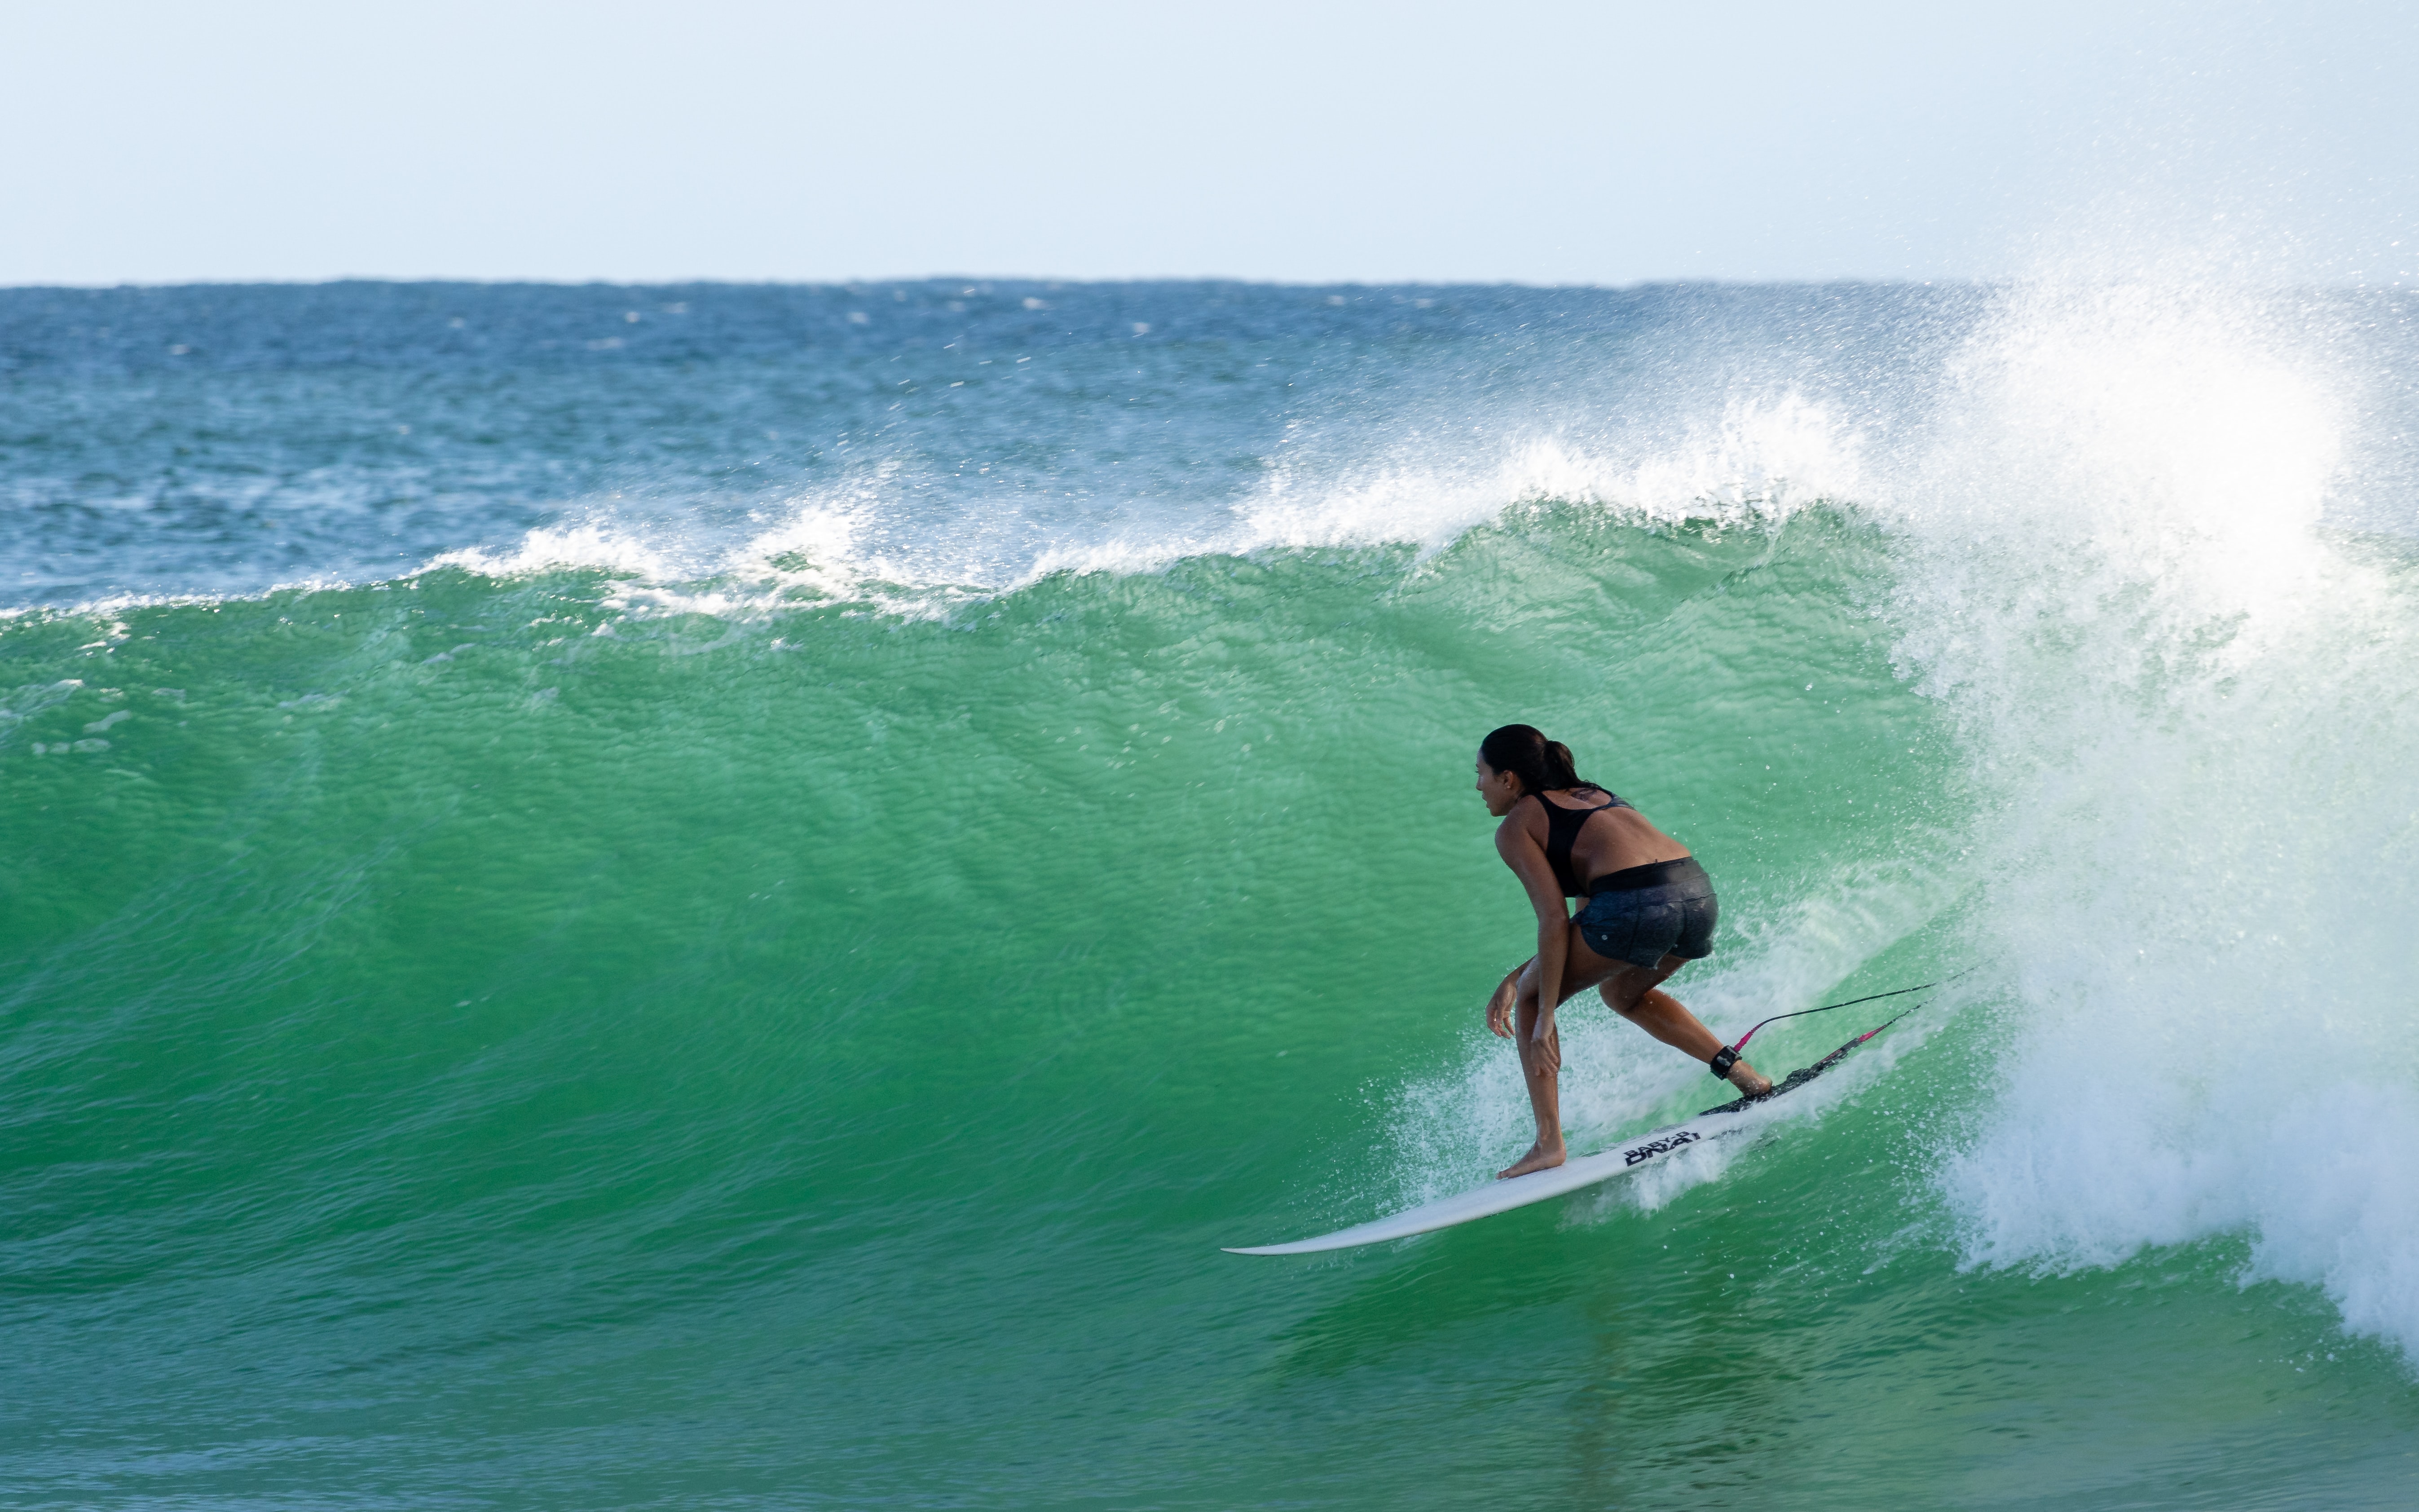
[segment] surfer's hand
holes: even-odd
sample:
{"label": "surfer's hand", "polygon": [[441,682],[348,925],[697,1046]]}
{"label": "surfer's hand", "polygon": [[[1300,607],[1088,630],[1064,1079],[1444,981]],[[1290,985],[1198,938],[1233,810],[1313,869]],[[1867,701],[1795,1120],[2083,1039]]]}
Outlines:
{"label": "surfer's hand", "polygon": [[1551,1013],[1540,1013],[1531,1039],[1538,1048],[1538,1060],[1546,1070],[1560,1070],[1559,1039]]}
{"label": "surfer's hand", "polygon": [[1517,973],[1505,978],[1488,1001],[1486,1011],[1486,1022],[1490,1031],[1500,1038],[1515,1038],[1512,1015],[1518,1001]]}

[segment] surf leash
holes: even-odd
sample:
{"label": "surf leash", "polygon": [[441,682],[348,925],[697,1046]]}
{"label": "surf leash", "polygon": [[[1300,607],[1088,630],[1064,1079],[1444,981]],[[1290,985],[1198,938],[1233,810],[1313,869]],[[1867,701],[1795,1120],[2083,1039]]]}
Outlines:
{"label": "surf leash", "polygon": [[[1727,1080],[1729,1072],[1735,1063],[1748,1041],[1764,1026],[1782,1020],[1907,995],[1949,984],[1978,969],[1970,965],[1964,970],[1935,981],[1823,1006],[1772,1016],[1754,1025],[1734,1042],[1718,1051],[1710,1060],[1709,1069],[1718,1079]],[[1898,1021],[1894,1018],[1853,1041],[1843,1050],[1865,1041]]]}

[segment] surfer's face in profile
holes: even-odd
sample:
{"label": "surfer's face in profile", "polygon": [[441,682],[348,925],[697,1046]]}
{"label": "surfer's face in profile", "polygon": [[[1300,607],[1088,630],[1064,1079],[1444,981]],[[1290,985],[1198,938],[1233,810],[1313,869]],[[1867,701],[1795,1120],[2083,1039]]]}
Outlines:
{"label": "surfer's face in profile", "polygon": [[1490,815],[1499,818],[1505,816],[1523,795],[1517,778],[1510,772],[1496,772],[1482,756],[1475,761],[1476,787],[1486,803]]}

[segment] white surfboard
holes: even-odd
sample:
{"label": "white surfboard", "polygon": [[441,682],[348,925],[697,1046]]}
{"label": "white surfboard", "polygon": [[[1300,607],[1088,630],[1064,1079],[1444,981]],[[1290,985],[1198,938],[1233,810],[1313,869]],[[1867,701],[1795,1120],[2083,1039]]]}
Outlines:
{"label": "white surfboard", "polygon": [[1618,1147],[1568,1161],[1562,1166],[1504,1180],[1322,1236],[1274,1245],[1227,1248],[1226,1252],[1243,1255],[1297,1255],[1353,1247],[1400,1239],[1468,1222],[1541,1201],[1616,1178],[1690,1145],[1743,1132],[1751,1126],[1737,1115],[1795,1090],[1819,1076],[1881,1029],[1877,1028],[1848,1042],[1813,1064],[1793,1072],[1764,1098],[1733,1101],[1679,1124],[1652,1131]]}

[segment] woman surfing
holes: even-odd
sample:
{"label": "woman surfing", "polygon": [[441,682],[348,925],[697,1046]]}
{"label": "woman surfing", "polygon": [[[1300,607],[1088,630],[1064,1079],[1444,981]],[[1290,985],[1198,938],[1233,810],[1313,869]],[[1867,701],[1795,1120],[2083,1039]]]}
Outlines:
{"label": "woman surfing", "polygon": [[[1749,1096],[1764,1095],[1773,1085],[1730,1050],[1681,1003],[1658,988],[1688,961],[1710,955],[1718,908],[1710,879],[1689,853],[1621,797],[1577,776],[1571,751],[1531,725],[1497,728],[1483,740],[1475,764],[1478,791],[1499,824],[1495,847],[1527,891],[1538,921],[1537,955],[1504,978],[1487,1005],[1487,1026],[1516,1042],[1536,1123],[1537,1141],[1520,1160],[1497,1174],[1502,1180],[1563,1165],[1567,1155],[1559,1120],[1557,1006],[1579,993],[1596,987],[1607,1005],[1654,1037],[1703,1061]],[[1565,899],[1586,900],[1574,918]]]}

